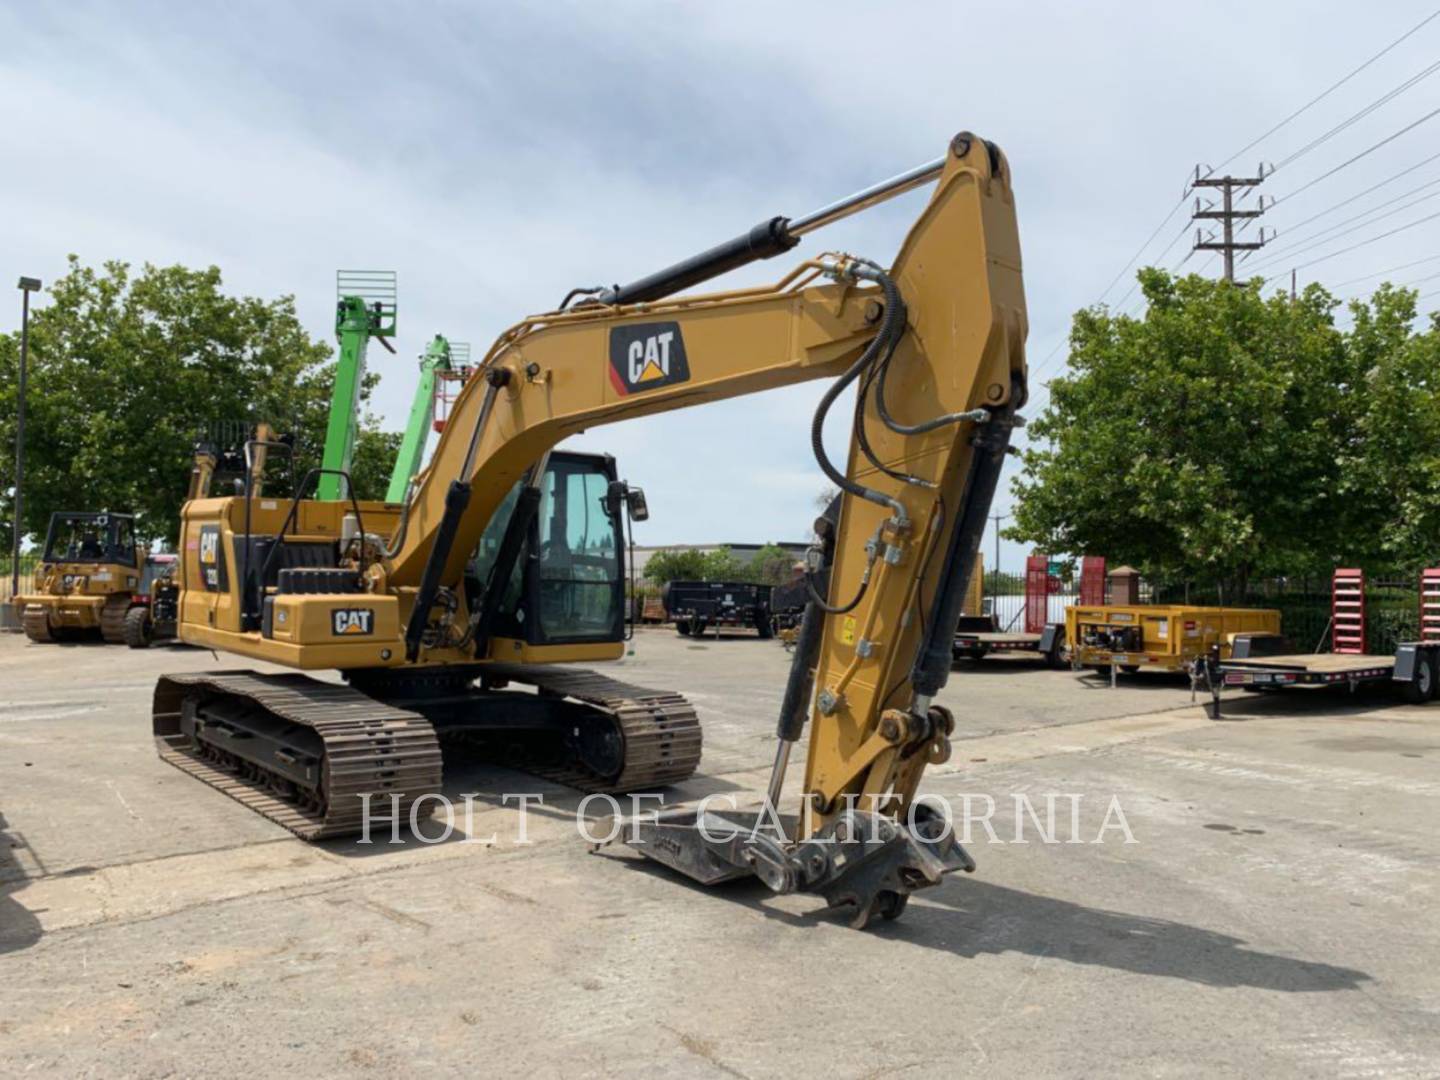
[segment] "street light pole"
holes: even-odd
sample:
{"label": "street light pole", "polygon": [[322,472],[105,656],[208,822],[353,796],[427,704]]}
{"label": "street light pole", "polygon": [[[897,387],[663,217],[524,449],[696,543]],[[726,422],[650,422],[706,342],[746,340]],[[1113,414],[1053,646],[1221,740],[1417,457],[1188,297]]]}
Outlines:
{"label": "street light pole", "polygon": [[19,561],[22,530],[22,496],[28,356],[28,331],[30,294],[41,289],[41,279],[21,276],[17,286],[22,292],[22,320],[18,386],[16,442],[16,458],[13,503],[11,601],[18,595]]}
{"label": "street light pole", "polygon": [[995,524],[995,535],[996,555],[995,559],[992,596],[998,601],[998,591],[1000,584],[1000,558],[1001,546],[1000,523],[1011,515],[993,514],[991,518]]}

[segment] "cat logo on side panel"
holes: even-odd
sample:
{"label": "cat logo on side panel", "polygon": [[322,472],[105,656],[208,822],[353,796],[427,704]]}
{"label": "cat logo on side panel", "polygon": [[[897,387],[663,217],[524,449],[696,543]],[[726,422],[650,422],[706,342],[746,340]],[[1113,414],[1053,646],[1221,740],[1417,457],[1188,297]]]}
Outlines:
{"label": "cat logo on side panel", "polygon": [[332,631],[335,636],[346,636],[369,635],[373,633],[373,609],[349,608],[341,608],[332,610]]}
{"label": "cat logo on side panel", "polygon": [[688,381],[690,377],[686,350],[678,322],[657,322],[613,327],[610,333],[610,379],[615,390],[623,396]]}

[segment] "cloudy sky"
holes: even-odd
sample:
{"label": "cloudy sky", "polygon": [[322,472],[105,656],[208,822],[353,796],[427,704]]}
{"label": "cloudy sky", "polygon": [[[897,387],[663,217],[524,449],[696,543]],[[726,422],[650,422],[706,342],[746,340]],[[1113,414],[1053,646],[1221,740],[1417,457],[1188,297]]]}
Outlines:
{"label": "cloudy sky", "polygon": [[[1187,253],[1182,191],[1197,161],[1249,173],[1261,159],[1281,166],[1263,189],[1281,202],[1264,220],[1282,235],[1253,265],[1285,278],[1296,263],[1302,275],[1335,284],[1434,254],[1440,221],[1401,228],[1435,210],[1440,161],[1396,175],[1436,153],[1440,119],[1420,125],[1302,192],[1298,189],[1440,106],[1440,78],[1424,74],[1440,53],[1438,18],[1267,139],[1247,145],[1429,15],[1435,0],[1182,5],[1147,3],[628,3],[458,4],[303,3],[31,4],[0,0],[0,270],[55,278],[71,251],[84,259],[220,266],[232,291],[293,295],[313,335],[331,336],[336,268],[389,268],[400,275],[399,356],[371,353],[383,377],[376,406],[391,427],[402,425],[415,377],[412,359],[435,331],[482,348],[517,317],[553,306],[571,285],[631,279],[777,214],[796,215],[942,153],[950,135],[966,127],[998,142],[1010,156],[1018,195],[1036,383],[1062,370],[1070,312],[1099,298],[1132,308],[1128,277],[1104,291],[1158,225],[1144,260],[1175,266]],[[597,430],[580,443],[617,454],[624,476],[648,489],[653,518],[636,532],[639,543],[803,539],[823,482],[808,452],[808,420],[822,388],[808,386]],[[803,254],[841,248],[888,261],[924,195],[913,195],[806,239]],[[1310,149],[1306,146],[1418,74],[1416,83]],[[734,284],[772,279],[780,260],[735,274]],[[1391,275],[1401,282],[1440,272],[1435,261]],[[1183,269],[1217,270],[1207,257],[1192,257]],[[1339,289],[1346,295],[1369,288],[1379,276]],[[1336,203],[1385,182],[1343,209]]]}

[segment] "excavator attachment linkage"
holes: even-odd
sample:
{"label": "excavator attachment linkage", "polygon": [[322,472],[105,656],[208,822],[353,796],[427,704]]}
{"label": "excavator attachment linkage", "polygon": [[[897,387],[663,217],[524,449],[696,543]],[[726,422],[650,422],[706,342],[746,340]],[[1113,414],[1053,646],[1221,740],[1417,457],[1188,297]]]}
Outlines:
{"label": "excavator attachment linkage", "polygon": [[959,870],[973,872],[976,863],[954,837],[949,821],[924,803],[917,803],[910,822],[903,823],[885,815],[861,811],[845,812],[801,842],[792,842],[800,823],[795,816],[780,816],[771,809],[752,812],[683,809],[623,823],[623,843],[705,886],[755,876],[776,894],[805,893],[822,896],[830,908],[849,912],[851,927],[864,928],[875,914],[890,920],[900,916],[913,890],[939,884],[944,874]]}

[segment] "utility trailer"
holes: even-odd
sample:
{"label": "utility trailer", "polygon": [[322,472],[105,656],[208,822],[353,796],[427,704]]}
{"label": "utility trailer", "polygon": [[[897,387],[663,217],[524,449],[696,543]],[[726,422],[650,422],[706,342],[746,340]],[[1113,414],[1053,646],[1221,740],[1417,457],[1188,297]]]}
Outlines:
{"label": "utility trailer", "polygon": [[1281,614],[1276,610],[1176,605],[1076,605],[1068,608],[1066,630],[1072,664],[1102,673],[1113,668],[1131,675],[1143,667],[1174,672],[1184,671],[1216,649],[1222,659],[1231,656],[1232,642],[1247,634],[1279,635]]}
{"label": "utility trailer", "polygon": [[774,633],[771,615],[771,586],[752,583],[734,582],[671,581],[661,591],[667,617],[674,621],[677,633],[701,638],[707,629],[723,627],[752,627],[761,639],[770,639]]}
{"label": "utility trailer", "polygon": [[1211,717],[1221,719],[1221,691],[1229,686],[1252,692],[1273,692],[1294,687],[1345,686],[1352,692],[1366,684],[1390,685],[1409,703],[1422,704],[1434,698],[1440,669],[1440,568],[1425,569],[1421,574],[1419,604],[1420,641],[1399,643],[1393,655],[1369,653],[1364,574],[1360,569],[1341,568],[1333,574],[1330,632],[1332,651],[1294,654],[1278,635],[1237,635],[1229,657],[1213,654],[1199,660],[1211,693]]}
{"label": "utility trailer", "polygon": [[996,617],[992,614],[975,616],[965,615],[960,618],[953,641],[953,656],[955,660],[966,659],[978,661],[991,653],[1030,653],[1043,659],[1048,667],[1057,668],[1064,667],[1065,626],[1061,624],[1047,624],[1041,632],[1004,632],[1000,630]]}
{"label": "utility trailer", "polygon": [[1222,689],[1235,686],[1253,692],[1276,691],[1293,687],[1346,686],[1352,693],[1363,684],[1381,684],[1393,686],[1408,703],[1421,704],[1434,697],[1437,673],[1440,669],[1440,642],[1413,642],[1400,644],[1393,655],[1346,653],[1285,654],[1260,657],[1251,656],[1242,639],[1238,641],[1230,659],[1204,659],[1211,695],[1211,717],[1221,719]]}

